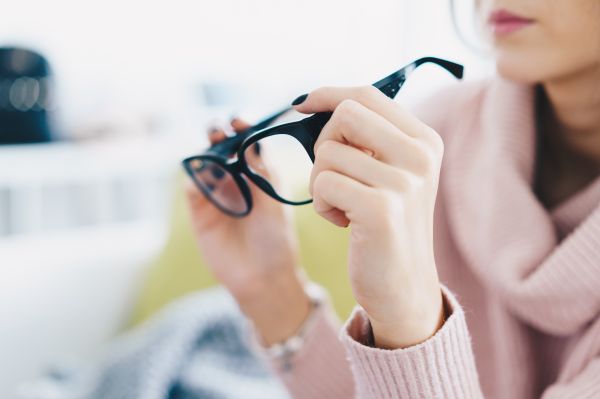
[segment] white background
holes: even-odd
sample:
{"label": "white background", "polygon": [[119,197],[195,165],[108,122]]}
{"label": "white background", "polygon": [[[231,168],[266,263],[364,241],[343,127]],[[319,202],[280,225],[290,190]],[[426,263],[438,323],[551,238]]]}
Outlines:
{"label": "white background", "polygon": [[[413,58],[424,55],[437,55],[466,63],[469,77],[480,75],[484,69],[482,62],[463,47],[450,27],[448,0],[373,0],[369,1],[327,0],[255,0],[139,1],[107,0],[94,2],[66,0],[50,1],[5,1],[0,16],[0,43],[28,44],[46,54],[54,68],[59,91],[61,135],[66,135],[92,120],[104,117],[151,114],[170,127],[193,129],[201,104],[199,84],[207,82],[225,82],[241,89],[235,98],[255,107],[283,103],[319,85],[354,85],[370,83],[398,68]],[[426,91],[448,77],[436,73],[419,83],[419,91]]]}

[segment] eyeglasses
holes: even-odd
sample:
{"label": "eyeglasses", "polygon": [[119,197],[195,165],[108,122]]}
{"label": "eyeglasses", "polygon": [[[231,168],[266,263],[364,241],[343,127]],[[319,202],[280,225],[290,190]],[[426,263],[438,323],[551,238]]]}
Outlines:
{"label": "eyeglasses", "polygon": [[[322,129],[332,116],[332,112],[316,113],[301,120],[269,127],[292,108],[283,109],[237,135],[226,139],[212,146],[205,153],[184,159],[182,165],[199,190],[220,210],[233,217],[244,217],[252,211],[252,199],[247,178],[268,195],[278,201],[290,205],[303,205],[312,202],[308,189],[309,178],[315,158],[314,145]],[[425,57],[415,61],[373,84],[377,89],[390,98],[394,98],[409,76],[415,69],[424,64],[431,63],[438,65],[459,79],[463,76],[463,66],[449,61],[433,57]],[[262,165],[262,155],[263,151],[272,157],[268,159],[276,172],[280,172],[275,180]]]}

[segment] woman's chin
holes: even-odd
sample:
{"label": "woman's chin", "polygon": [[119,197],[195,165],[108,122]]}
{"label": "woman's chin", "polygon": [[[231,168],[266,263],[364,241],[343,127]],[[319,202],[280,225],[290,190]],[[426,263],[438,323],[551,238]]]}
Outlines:
{"label": "woman's chin", "polygon": [[518,83],[531,85],[536,84],[544,80],[543,76],[540,72],[539,64],[533,65],[536,63],[525,62],[519,57],[506,57],[498,56],[496,59],[496,69],[498,74],[505,79]]}

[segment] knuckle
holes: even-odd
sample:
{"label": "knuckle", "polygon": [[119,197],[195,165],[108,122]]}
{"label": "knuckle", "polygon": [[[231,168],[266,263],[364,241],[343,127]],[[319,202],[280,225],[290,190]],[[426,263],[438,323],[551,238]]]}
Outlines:
{"label": "knuckle", "polygon": [[435,172],[437,168],[436,166],[436,162],[433,156],[429,153],[425,153],[421,159],[420,165],[419,168],[419,176],[432,176]]}
{"label": "knuckle", "polygon": [[378,89],[373,86],[369,85],[364,85],[366,86],[360,86],[358,89],[358,95],[360,99],[365,100],[369,100],[376,97],[380,95],[381,93]]}
{"label": "knuckle", "polygon": [[424,127],[423,135],[426,139],[429,145],[439,154],[443,154],[444,150],[444,144],[443,140],[439,134],[432,128],[428,126]]}
{"label": "knuckle", "polygon": [[398,191],[403,192],[409,189],[410,183],[410,177],[406,171],[402,169],[398,168],[394,168],[392,175],[392,187]]}
{"label": "knuckle", "polygon": [[349,99],[345,99],[337,106],[333,113],[331,120],[335,128],[343,130],[349,125],[352,124],[359,106],[360,106],[356,101]]}
{"label": "knuckle", "polygon": [[316,194],[320,192],[331,187],[334,183],[333,174],[331,171],[325,170],[319,173],[314,179],[313,188]]}
{"label": "knuckle", "polygon": [[421,126],[422,131],[422,135],[429,138],[430,137],[437,135],[437,133],[434,129],[427,125],[423,124]]}
{"label": "knuckle", "polygon": [[315,163],[317,160],[321,160],[324,158],[328,158],[334,155],[335,152],[337,147],[336,146],[334,141],[330,140],[325,140],[316,148],[315,153]]}
{"label": "knuckle", "polygon": [[350,99],[345,99],[339,104],[334,113],[338,113],[338,118],[346,119],[348,118],[352,118],[354,114],[358,111],[359,103],[354,100]]}
{"label": "knuckle", "polygon": [[440,168],[441,162],[441,155],[438,149],[425,143],[421,143],[417,144],[416,171],[419,175],[428,176],[432,175]]}
{"label": "knuckle", "polygon": [[408,141],[408,143],[409,143],[413,141],[411,138],[407,139],[407,135],[401,130],[396,128],[394,131],[395,134],[391,135],[390,138],[390,144],[395,148],[402,148],[406,146]]}
{"label": "knuckle", "polygon": [[423,179],[416,175],[400,169],[396,171],[394,188],[396,189],[398,193],[408,194],[412,194],[420,189],[423,183]]}
{"label": "knuckle", "polygon": [[445,151],[445,145],[443,140],[439,134],[435,133],[432,138],[432,144],[437,155],[440,160],[443,156]]}
{"label": "knuckle", "polygon": [[374,201],[377,207],[378,208],[385,212],[384,213],[390,209],[392,204],[392,200],[391,196],[388,191],[384,190],[378,190],[375,196],[374,197]]}

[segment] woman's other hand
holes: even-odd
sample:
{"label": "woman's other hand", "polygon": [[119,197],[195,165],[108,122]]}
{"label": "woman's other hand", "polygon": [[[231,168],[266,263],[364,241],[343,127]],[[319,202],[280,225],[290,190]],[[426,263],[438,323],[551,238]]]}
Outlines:
{"label": "woman's other hand", "polygon": [[[297,241],[288,209],[268,196],[249,181],[253,202],[253,211],[245,217],[237,219],[225,214],[208,201],[189,178],[186,184],[186,192],[196,238],[206,262],[217,279],[227,288],[238,303],[243,312],[252,320],[266,344],[271,344],[285,339],[294,334],[309,313],[310,303],[304,291],[304,282],[298,267]],[[253,168],[260,170],[262,175],[275,173],[266,164],[261,154],[255,153],[254,157],[247,160]],[[209,141],[213,144],[225,139],[226,135],[224,129],[214,128],[209,131]],[[244,122],[234,118],[231,123],[231,129],[239,133],[249,126]]]}

